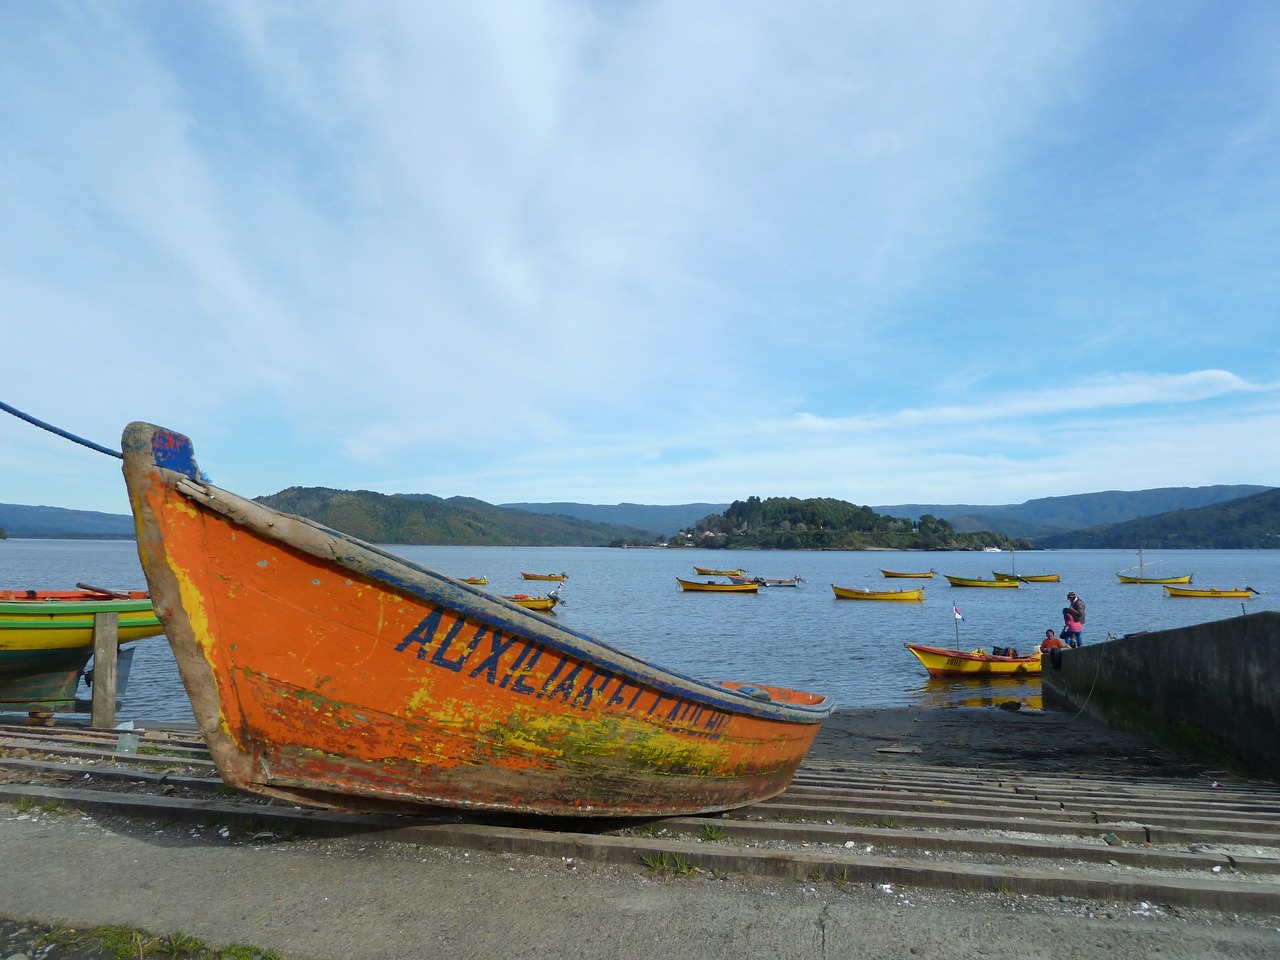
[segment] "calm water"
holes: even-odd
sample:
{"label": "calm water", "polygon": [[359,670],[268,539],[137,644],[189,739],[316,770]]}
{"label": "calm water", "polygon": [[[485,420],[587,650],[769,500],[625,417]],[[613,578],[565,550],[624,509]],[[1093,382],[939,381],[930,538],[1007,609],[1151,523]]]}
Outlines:
{"label": "calm water", "polygon": [[[830,694],[842,709],[965,703],[977,706],[1014,698],[1036,706],[1039,681],[932,681],[902,645],[904,640],[967,649],[994,644],[1030,649],[1049,627],[1059,629],[1066,591],[1075,590],[1087,603],[1086,645],[1105,641],[1108,635],[1183,626],[1264,610],[1280,610],[1280,551],[1166,551],[1146,556],[1148,576],[1194,573],[1196,586],[1251,586],[1263,593],[1248,600],[1170,599],[1158,585],[1121,585],[1114,574],[1137,564],[1136,552],[1090,550],[1018,553],[754,552],[585,548],[399,547],[392,549],[418,563],[455,577],[486,575],[493,593],[541,593],[555,584],[521,580],[520,571],[569,574],[555,620],[656,663],[701,678],[768,682]],[[118,589],[146,589],[133,542],[0,540],[0,587],[66,589],[80,582]],[[139,642],[120,718],[187,722],[193,718],[166,641],[156,638]],[[800,574],[807,581],[801,588],[766,589],[755,595],[685,594],[678,588],[675,577],[693,578],[693,565],[721,568],[743,565],[756,575],[777,578]],[[952,588],[940,574],[985,578],[1014,569],[1020,574],[1061,573],[1062,583],[1024,584],[1013,590]],[[927,586],[923,604],[835,600],[829,585],[898,589],[922,582]],[[937,570],[929,581],[885,580],[878,568],[906,571]],[[958,606],[965,621],[955,621],[952,605]]]}

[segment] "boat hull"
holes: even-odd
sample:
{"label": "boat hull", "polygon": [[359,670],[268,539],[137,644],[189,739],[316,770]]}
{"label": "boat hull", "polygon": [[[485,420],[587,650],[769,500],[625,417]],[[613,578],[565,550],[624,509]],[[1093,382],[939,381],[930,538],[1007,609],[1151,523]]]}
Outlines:
{"label": "boat hull", "polygon": [[159,635],[164,631],[149,599],[79,601],[56,599],[0,600],[0,651],[24,651],[92,648],[94,616],[99,613],[113,612],[117,614],[118,636],[121,643]]}
{"label": "boat hull", "polygon": [[567,576],[566,574],[534,574],[521,571],[521,578],[532,581],[546,581],[563,582]]}
{"label": "boat hull", "polygon": [[1247,599],[1254,595],[1254,591],[1250,588],[1228,588],[1224,589],[1212,588],[1188,588],[1171,585],[1165,585],[1163,589],[1168,596],[1180,598],[1218,598]]}
{"label": "boat hull", "polygon": [[905,647],[918,659],[932,677],[965,677],[1038,675],[1042,674],[1041,657],[1038,652],[1024,657],[1002,657],[979,650],[965,651],[905,643]]}
{"label": "boat hull", "polygon": [[1169,585],[1188,584],[1192,582],[1193,575],[1178,576],[1165,578],[1153,578],[1127,575],[1122,573],[1116,573],[1120,583],[1133,584],[1146,584]]}
{"label": "boat hull", "polygon": [[923,601],[925,590],[923,586],[914,589],[892,590],[878,591],[874,590],[842,587],[831,584],[836,599],[874,600],[883,601]]}
{"label": "boat hull", "polygon": [[696,574],[702,576],[720,576],[729,577],[746,575],[746,571],[741,568],[731,570],[727,569],[723,570],[719,569],[699,567],[695,565],[694,568]]}
{"label": "boat hull", "polygon": [[1016,579],[1007,580],[1003,579],[986,580],[978,578],[966,578],[944,575],[952,587],[993,588],[1018,588],[1021,582]]}
{"label": "boat hull", "polygon": [[760,585],[754,581],[726,583],[691,581],[680,578],[676,578],[682,590],[686,592],[703,592],[726,593],[753,594],[758,593]]}
{"label": "boat hull", "polygon": [[934,575],[933,571],[923,572],[901,572],[886,570],[881,567],[880,571],[885,578],[904,578],[931,579]]}
{"label": "boat hull", "polygon": [[373,546],[202,483],[187,438],[147,424],[131,424],[123,436],[124,470],[138,534],[139,556],[199,725],[222,777],[231,786],[286,800],[345,810],[418,810],[440,807],[578,816],[662,816],[730,809],[778,794],[786,787],[833,705],[827,697],[782,688],[701,681],[666,670]]}
{"label": "boat hull", "polygon": [[1025,582],[1060,582],[1062,576],[1057,573],[1050,574],[1030,575],[1020,575],[993,571],[994,578],[998,580],[1009,580]]}

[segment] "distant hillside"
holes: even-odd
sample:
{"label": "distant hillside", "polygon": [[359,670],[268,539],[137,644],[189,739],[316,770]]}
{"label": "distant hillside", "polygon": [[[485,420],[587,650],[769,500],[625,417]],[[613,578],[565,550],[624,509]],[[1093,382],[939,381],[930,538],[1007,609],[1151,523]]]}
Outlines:
{"label": "distant hillside", "polygon": [[135,535],[132,515],[125,514],[111,514],[91,511],[73,510],[55,507],[0,504],[0,526],[11,539],[59,538],[132,539]]}
{"label": "distant hillside", "polygon": [[1134,491],[1110,491],[1030,500],[1020,504],[993,505],[945,504],[906,504],[872,507],[880,513],[917,519],[926,514],[950,521],[958,532],[989,530],[1016,537],[1040,537],[1054,532],[1085,529],[1183,509],[1194,509],[1254,495],[1274,488],[1257,485],[1216,485],[1200,487],[1173,487]]}
{"label": "distant hillside", "polygon": [[723,513],[730,504],[697,503],[665,506],[624,503],[613,505],[593,505],[563,502],[552,503],[507,503],[500,506],[540,514],[557,514],[603,524],[625,526],[650,531],[656,534],[670,535],[691,526],[708,515]]}
{"label": "distant hillside", "polygon": [[1280,489],[1270,489],[1262,493],[1201,508],[1175,511],[1115,524],[1033,538],[1035,547],[1054,548],[1130,548],[1139,546],[1155,549],[1280,549]]}
{"label": "distant hillside", "polygon": [[498,507],[476,499],[455,497],[446,500],[429,495],[387,495],[373,492],[294,487],[256,500],[281,511],[306,517],[336,530],[372,543],[437,545],[604,546],[620,541],[645,542],[654,540],[652,531],[593,523],[568,516],[551,516]]}

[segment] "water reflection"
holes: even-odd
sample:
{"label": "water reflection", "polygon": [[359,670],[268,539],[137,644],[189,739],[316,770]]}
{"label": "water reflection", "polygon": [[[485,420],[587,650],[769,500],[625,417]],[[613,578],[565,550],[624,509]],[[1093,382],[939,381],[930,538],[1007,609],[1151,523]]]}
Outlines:
{"label": "water reflection", "polygon": [[939,707],[997,707],[1016,702],[1024,709],[1043,710],[1043,701],[1040,677],[994,676],[981,678],[925,678],[914,692],[914,701],[924,706]]}

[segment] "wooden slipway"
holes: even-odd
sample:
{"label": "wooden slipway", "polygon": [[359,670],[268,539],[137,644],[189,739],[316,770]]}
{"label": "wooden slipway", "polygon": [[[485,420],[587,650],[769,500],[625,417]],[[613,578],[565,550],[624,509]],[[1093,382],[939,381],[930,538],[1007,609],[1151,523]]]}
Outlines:
{"label": "wooden slipway", "polygon": [[198,736],[189,730],[154,726],[132,731],[90,731],[82,728],[0,725],[0,803],[73,808],[91,815],[196,823],[194,843],[288,843],[300,836],[339,836],[377,828],[382,841],[622,864],[677,873],[695,869],[724,875],[745,874],[844,886],[872,884],[1156,904],[1254,914],[1280,914],[1280,789],[1273,784],[1185,777],[1107,776],[925,766],[886,753],[884,760],[807,760],[787,792],[769,801],[722,815],[654,820],[643,825],[511,817],[468,817],[453,811],[422,817],[384,817],[309,810],[226,790]]}

